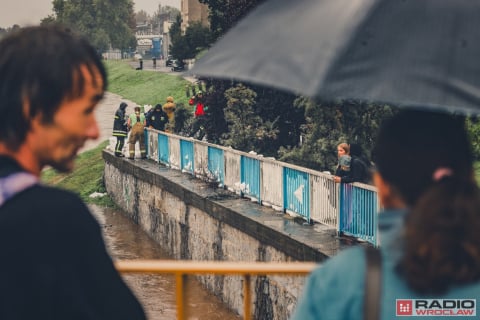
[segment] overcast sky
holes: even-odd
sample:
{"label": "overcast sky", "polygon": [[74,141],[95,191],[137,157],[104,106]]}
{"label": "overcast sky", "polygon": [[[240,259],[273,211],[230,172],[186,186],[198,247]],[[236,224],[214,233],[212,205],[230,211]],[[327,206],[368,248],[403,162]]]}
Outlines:
{"label": "overcast sky", "polygon": [[[52,13],[52,0],[0,0],[0,27],[5,28],[13,26],[15,24],[21,25],[38,24],[41,19]],[[180,0],[134,0],[135,5],[134,7],[135,11],[145,10],[150,15],[156,11],[160,3],[164,6],[169,5],[180,9]]]}

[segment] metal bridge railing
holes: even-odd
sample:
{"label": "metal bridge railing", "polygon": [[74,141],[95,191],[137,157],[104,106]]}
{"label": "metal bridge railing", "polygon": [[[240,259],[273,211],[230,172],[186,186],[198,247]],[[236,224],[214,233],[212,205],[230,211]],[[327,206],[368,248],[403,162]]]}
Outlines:
{"label": "metal bridge railing", "polygon": [[312,220],[337,229],[337,231],[369,242],[377,245],[377,234],[376,217],[379,207],[376,188],[362,183],[344,184],[335,183],[332,175],[268,158],[252,153],[248,153],[190,138],[146,128],[145,133],[148,149],[148,155],[150,159],[194,176],[216,182],[220,186],[246,197],[262,205],[271,206],[274,210],[281,211],[300,216],[309,222]]}
{"label": "metal bridge railing", "polygon": [[174,274],[176,281],[177,320],[182,320],[186,319],[187,311],[185,308],[186,304],[186,279],[188,275],[202,275],[206,274],[221,275],[234,275],[243,276],[244,280],[243,285],[243,303],[244,307],[243,314],[243,320],[251,320],[251,276],[282,275],[292,275],[305,276],[309,274],[318,264],[311,262],[292,262],[286,263],[264,262],[197,261],[175,260],[125,260],[115,262],[116,269],[122,273],[149,273]]}

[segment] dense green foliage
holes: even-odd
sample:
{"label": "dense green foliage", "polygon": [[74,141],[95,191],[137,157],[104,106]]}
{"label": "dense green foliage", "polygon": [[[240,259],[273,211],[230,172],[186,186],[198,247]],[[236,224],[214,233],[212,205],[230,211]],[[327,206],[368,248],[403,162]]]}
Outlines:
{"label": "dense green foliage", "polygon": [[246,151],[254,150],[267,156],[277,156],[277,151],[281,146],[294,145],[297,143],[300,131],[294,129],[299,127],[304,120],[302,111],[293,107],[294,96],[264,88],[258,87],[248,87],[243,84],[238,84],[225,91],[226,105],[224,109],[225,119],[229,128],[222,136],[221,142],[226,145],[230,145],[236,149]]}
{"label": "dense green foliage", "polygon": [[109,142],[104,142],[97,147],[97,148],[83,152],[76,158],[75,168],[72,173],[65,174],[57,173],[53,168],[45,169],[42,173],[41,179],[44,183],[75,192],[87,203],[91,203],[104,206],[113,207],[114,205],[113,201],[107,196],[94,198],[88,197],[94,193],[106,193],[103,180],[104,163],[101,152]]}
{"label": "dense green foliage", "polygon": [[43,19],[41,23],[59,22],[86,36],[97,49],[100,52],[106,51],[111,47],[126,50],[130,47],[136,47],[136,40],[134,35],[136,25],[132,0],[118,0],[114,1],[106,0],[52,0],[54,15]]}

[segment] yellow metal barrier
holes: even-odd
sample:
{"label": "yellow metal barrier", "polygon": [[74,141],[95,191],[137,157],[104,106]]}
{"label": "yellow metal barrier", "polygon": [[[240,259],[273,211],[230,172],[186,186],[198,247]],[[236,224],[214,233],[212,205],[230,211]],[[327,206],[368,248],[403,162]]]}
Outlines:
{"label": "yellow metal barrier", "polygon": [[251,289],[250,280],[252,275],[257,276],[263,276],[273,274],[307,276],[318,264],[310,262],[295,262],[285,263],[263,262],[238,262],[216,261],[165,260],[124,260],[115,262],[117,270],[122,273],[166,273],[175,275],[176,283],[177,320],[185,320],[186,315],[185,308],[186,303],[184,294],[185,288],[185,280],[187,275],[213,274],[216,275],[239,275],[244,277],[244,284],[243,288],[244,294],[244,320],[251,320]]}

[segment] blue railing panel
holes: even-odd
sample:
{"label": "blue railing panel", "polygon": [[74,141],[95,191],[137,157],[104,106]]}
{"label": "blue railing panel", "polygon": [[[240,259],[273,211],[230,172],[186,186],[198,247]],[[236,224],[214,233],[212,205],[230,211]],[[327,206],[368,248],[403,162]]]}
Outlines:
{"label": "blue railing panel", "polygon": [[261,202],[260,187],[260,161],[256,159],[250,158],[245,156],[241,156],[241,179],[242,191],[245,196],[252,198],[258,202]]}
{"label": "blue railing panel", "polygon": [[298,214],[307,219],[308,222],[310,222],[310,190],[309,175],[310,174],[286,167],[284,169],[284,193],[285,209],[293,213]]}
{"label": "blue railing panel", "polygon": [[377,243],[377,215],[378,211],[377,202],[377,197],[376,192],[349,184],[341,184],[340,189],[340,204],[339,214],[340,218],[339,231],[347,235],[362,239],[376,245]]}
{"label": "blue railing panel", "polygon": [[169,165],[169,141],[168,136],[167,136],[163,134],[158,134],[158,152],[159,162]]}
{"label": "blue railing panel", "polygon": [[183,172],[187,172],[193,174],[194,174],[194,147],[192,141],[180,140],[180,145],[181,161],[180,165]]}
{"label": "blue railing panel", "polygon": [[208,169],[213,178],[223,186],[224,184],[225,173],[224,152],[222,149],[217,148],[209,146],[208,149]]}

